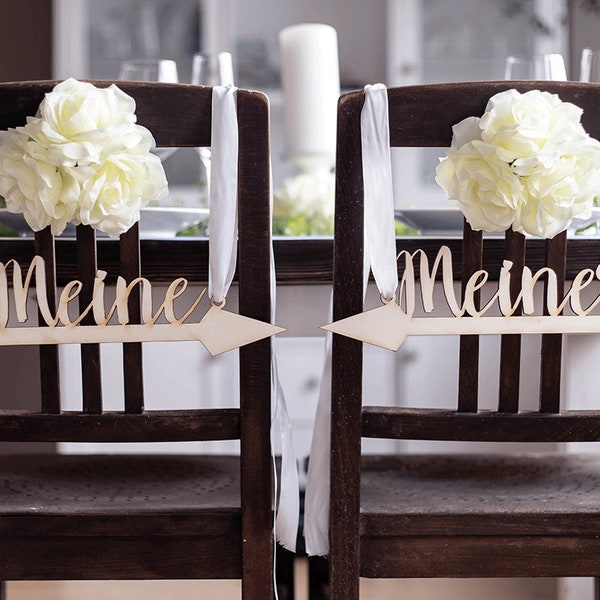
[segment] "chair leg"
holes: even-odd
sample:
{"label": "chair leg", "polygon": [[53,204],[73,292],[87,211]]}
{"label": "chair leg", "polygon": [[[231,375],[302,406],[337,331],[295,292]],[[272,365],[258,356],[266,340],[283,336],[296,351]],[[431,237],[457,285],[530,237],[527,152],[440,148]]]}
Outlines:
{"label": "chair leg", "polygon": [[0,581],[0,600],[5,600],[7,599],[6,588],[6,582],[4,581]]}
{"label": "chair leg", "polygon": [[594,600],[600,600],[600,577],[595,577],[594,580]]}
{"label": "chair leg", "polygon": [[279,600],[294,600],[294,565],[295,553],[288,550],[277,544],[276,549],[276,571],[277,591]]}
{"label": "chair leg", "polygon": [[308,558],[309,572],[309,600],[329,600],[329,567],[327,558],[318,556],[312,556]]}

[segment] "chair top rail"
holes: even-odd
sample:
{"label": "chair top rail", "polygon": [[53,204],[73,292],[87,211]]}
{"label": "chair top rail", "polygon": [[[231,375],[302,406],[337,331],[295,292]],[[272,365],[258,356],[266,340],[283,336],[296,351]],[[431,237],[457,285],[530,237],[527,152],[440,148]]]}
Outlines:
{"label": "chair top rail", "polygon": [[[491,96],[502,91],[513,88],[521,92],[538,89],[558,94],[561,100],[571,102],[583,109],[582,124],[591,137],[600,138],[600,121],[594,117],[600,85],[595,83],[552,81],[480,81],[408,86],[389,88],[388,93],[390,116],[390,141],[392,146],[423,147],[446,147],[450,145],[453,125],[468,117],[482,115]],[[340,107],[343,112],[354,111],[358,114],[364,101],[364,90],[346,93],[340,100]]]}

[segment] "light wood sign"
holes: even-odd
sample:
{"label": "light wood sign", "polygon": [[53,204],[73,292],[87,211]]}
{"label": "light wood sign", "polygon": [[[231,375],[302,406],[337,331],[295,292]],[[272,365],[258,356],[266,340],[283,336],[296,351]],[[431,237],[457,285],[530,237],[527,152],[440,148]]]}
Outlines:
{"label": "light wood sign", "polygon": [[[582,298],[582,292],[595,281],[600,280],[600,265],[595,269],[584,269],[575,276],[570,288],[563,298],[558,298],[558,282],[556,273],[551,268],[543,268],[533,273],[528,267],[524,267],[521,279],[521,291],[513,303],[510,296],[511,262],[505,260],[499,275],[498,285],[491,297],[479,308],[475,300],[476,293],[488,282],[489,274],[486,270],[476,271],[467,282],[462,302],[458,301],[455,293],[451,250],[446,246],[442,246],[431,268],[425,252],[419,249],[413,253],[402,251],[397,260],[404,260],[405,270],[399,285],[398,297],[384,302],[382,306],[324,326],[326,330],[395,351],[399,348],[408,336],[419,335],[580,333],[600,332],[600,314],[591,314],[600,304],[600,294],[588,299],[586,305]],[[425,312],[432,313],[435,307],[433,297],[435,280],[440,269],[443,296],[453,316],[435,317],[414,317],[417,294]],[[547,315],[543,315],[542,303],[534,299],[536,284],[541,284],[545,279],[547,283],[544,299],[547,307]],[[493,307],[498,308],[501,316],[484,316]],[[416,281],[417,267],[420,282],[418,295]],[[513,315],[520,304],[523,315]],[[569,315],[562,314],[567,307],[571,310]]]}
{"label": "light wood sign", "polygon": [[[199,322],[186,322],[206,294],[206,288],[185,307],[183,314],[176,316],[175,301],[183,295],[188,286],[187,279],[177,278],[169,285],[159,306],[154,309],[152,299],[152,284],[142,276],[128,283],[121,277],[117,278],[115,296],[110,307],[106,310],[105,280],[107,272],[99,270],[96,274],[91,302],[73,317],[74,307],[82,288],[81,281],[71,281],[61,291],[55,315],[50,311],[45,280],[45,263],[42,257],[35,255],[24,277],[20,266],[14,259],[0,264],[0,345],[71,344],[113,342],[140,342],[197,340],[201,342],[213,356],[282,332],[283,328],[224,310],[224,302],[218,306],[211,302],[211,306]],[[9,327],[9,310],[11,289],[18,323],[25,323],[28,319],[27,300],[33,282],[40,317],[44,326]],[[129,324],[128,298],[139,285],[141,290],[141,324]],[[96,325],[81,325],[82,320],[91,312]],[[12,266],[12,286],[9,285],[8,271]],[[166,323],[157,323],[162,314]]]}

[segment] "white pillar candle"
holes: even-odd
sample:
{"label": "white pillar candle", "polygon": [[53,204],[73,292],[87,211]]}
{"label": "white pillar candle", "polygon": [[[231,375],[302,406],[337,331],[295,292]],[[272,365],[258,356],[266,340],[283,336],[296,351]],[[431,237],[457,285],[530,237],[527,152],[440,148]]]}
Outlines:
{"label": "white pillar candle", "polygon": [[333,162],[335,151],[337,103],[340,91],[337,33],[333,27],[323,24],[300,24],[283,29],[279,35],[281,58],[281,72],[284,106],[284,130],[285,158],[292,161],[301,162],[313,158],[322,158]]}

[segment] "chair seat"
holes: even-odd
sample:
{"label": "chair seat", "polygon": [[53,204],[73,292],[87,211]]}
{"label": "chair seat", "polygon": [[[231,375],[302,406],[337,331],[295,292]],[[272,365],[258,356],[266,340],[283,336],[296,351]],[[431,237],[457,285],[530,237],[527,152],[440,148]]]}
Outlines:
{"label": "chair seat", "polygon": [[[215,577],[238,578],[241,570],[241,526],[239,456],[162,455],[158,456],[136,455],[25,455],[0,458],[0,547],[8,547],[3,541],[10,539],[10,558],[0,549],[0,579],[20,579],[35,564],[36,578],[69,579],[86,570],[86,578],[203,578],[205,572]],[[44,572],[44,552],[65,554],[65,567],[57,571],[56,564]]]}
{"label": "chair seat", "polygon": [[[380,455],[363,457],[361,481],[361,575],[369,577],[475,576],[497,576],[501,565],[505,576],[554,576],[568,572],[575,576],[589,570],[591,560],[600,569],[598,532],[600,528],[600,456],[574,454],[466,455]],[[561,558],[569,552],[578,558],[568,568]],[[380,542],[387,538],[386,551],[382,552]]]}
{"label": "chair seat", "polygon": [[100,514],[189,512],[212,509],[216,505],[239,513],[239,457],[227,456],[162,455],[158,456],[136,455],[24,455],[0,458],[0,510],[2,515],[81,515]]}

